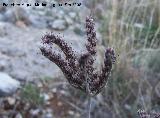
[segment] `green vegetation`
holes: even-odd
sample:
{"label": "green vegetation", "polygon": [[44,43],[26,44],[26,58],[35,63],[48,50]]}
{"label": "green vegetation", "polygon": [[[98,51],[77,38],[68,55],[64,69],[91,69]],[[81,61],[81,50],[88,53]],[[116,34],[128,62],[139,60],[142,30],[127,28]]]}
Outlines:
{"label": "green vegetation", "polygon": [[44,100],[43,97],[40,96],[40,92],[39,88],[38,88],[34,85],[29,83],[27,84],[22,88],[21,93],[21,98],[25,101],[31,103],[31,104],[36,106],[41,105],[42,105]]}

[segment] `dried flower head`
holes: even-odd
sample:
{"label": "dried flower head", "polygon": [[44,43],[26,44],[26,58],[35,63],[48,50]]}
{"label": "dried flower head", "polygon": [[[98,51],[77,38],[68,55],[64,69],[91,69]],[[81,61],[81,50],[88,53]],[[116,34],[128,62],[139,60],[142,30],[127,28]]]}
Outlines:
{"label": "dried flower head", "polygon": [[[40,49],[43,55],[51,61],[55,63],[61,70],[68,81],[71,85],[87,93],[91,96],[93,96],[99,93],[106,84],[112,69],[112,65],[113,65],[116,59],[115,53],[113,49],[111,48],[107,48],[105,52],[104,64],[103,64],[100,72],[97,72],[95,68],[93,66],[95,60],[94,56],[96,55],[96,42],[97,44],[96,32],[94,28],[94,22],[93,18],[90,16],[86,18],[86,31],[87,37],[86,52],[84,52],[78,56],[75,55],[75,52],[69,44],[63,39],[59,36],[55,35],[54,33],[46,34],[46,35],[42,37],[42,41],[43,45]],[[58,54],[52,50],[52,45],[55,44],[64,52],[65,58],[62,58],[60,51]]]}

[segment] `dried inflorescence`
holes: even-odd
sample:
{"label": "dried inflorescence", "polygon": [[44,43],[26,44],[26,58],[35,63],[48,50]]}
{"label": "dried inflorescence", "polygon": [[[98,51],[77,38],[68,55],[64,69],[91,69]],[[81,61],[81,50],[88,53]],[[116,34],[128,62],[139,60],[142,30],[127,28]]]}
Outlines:
{"label": "dried inflorescence", "polygon": [[[112,48],[107,48],[105,53],[104,64],[103,64],[100,72],[97,72],[97,71],[93,66],[95,60],[94,58],[96,54],[96,42],[97,44],[96,32],[94,28],[95,23],[94,25],[93,18],[90,16],[86,18],[86,30],[87,38],[86,51],[79,55],[81,56],[76,56],[75,52],[69,44],[65,42],[65,40],[58,36],[52,33],[51,34],[47,34],[43,37],[42,38],[43,45],[40,49],[43,55],[51,61],[53,62],[61,69],[69,83],[76,88],[77,88],[87,93],[91,96],[93,96],[99,93],[106,84],[107,81],[109,77],[110,73],[112,69],[112,66],[116,59],[114,51]],[[61,55],[61,53],[57,53],[52,50],[52,45],[55,44],[62,50],[65,55],[64,59]]]}

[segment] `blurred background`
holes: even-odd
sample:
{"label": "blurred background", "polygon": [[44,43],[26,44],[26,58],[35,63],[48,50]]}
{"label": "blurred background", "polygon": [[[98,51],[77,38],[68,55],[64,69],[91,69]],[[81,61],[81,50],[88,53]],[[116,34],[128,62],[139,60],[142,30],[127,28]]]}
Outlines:
{"label": "blurred background", "polygon": [[[149,113],[160,113],[160,0],[87,0],[30,0],[1,0],[0,3],[0,118],[86,118],[87,116],[88,100],[86,94],[70,86],[64,77],[61,71],[57,66],[41,55],[39,48],[41,44],[41,37],[47,32],[55,32],[64,38],[67,42],[72,43],[73,48],[79,53],[85,49],[86,36],[85,29],[85,22],[86,16],[92,14],[95,20],[98,42],[97,48],[98,52],[97,57],[97,66],[103,62],[104,51],[106,47],[114,47],[117,57],[117,61],[113,68],[111,76],[106,86],[103,91],[91,100],[92,105],[91,110],[91,118],[141,118],[138,114],[138,110],[143,110]],[[82,3],[81,6],[54,6],[56,7],[48,6],[45,7],[41,6],[42,1],[48,5],[62,3]],[[16,6],[13,7],[9,5],[7,7],[3,7],[3,3],[14,3],[31,3],[31,6],[27,7],[26,5]],[[36,2],[40,3],[40,6],[34,6],[35,1]]]}

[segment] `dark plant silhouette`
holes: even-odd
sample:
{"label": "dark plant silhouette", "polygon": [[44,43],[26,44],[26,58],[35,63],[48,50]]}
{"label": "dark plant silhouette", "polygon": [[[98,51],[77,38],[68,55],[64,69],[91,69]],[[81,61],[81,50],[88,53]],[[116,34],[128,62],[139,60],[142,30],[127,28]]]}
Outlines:
{"label": "dark plant silhouette", "polygon": [[[77,56],[75,52],[69,44],[65,42],[66,41],[59,36],[58,36],[53,33],[47,34],[46,35],[42,37],[43,46],[40,49],[43,55],[51,61],[53,62],[61,69],[69,83],[76,88],[77,88],[85,92],[91,96],[93,96],[99,93],[106,84],[112,69],[112,66],[116,59],[114,51],[112,48],[107,48],[105,53],[104,64],[103,64],[100,72],[97,71],[93,66],[95,60],[96,52],[96,42],[97,44],[96,32],[94,28],[94,23],[93,18],[90,16],[86,18],[86,31],[87,37],[86,52],[81,53]],[[61,53],[56,53],[54,50],[53,52],[52,45],[55,44],[62,50],[66,57],[62,57]]]}

